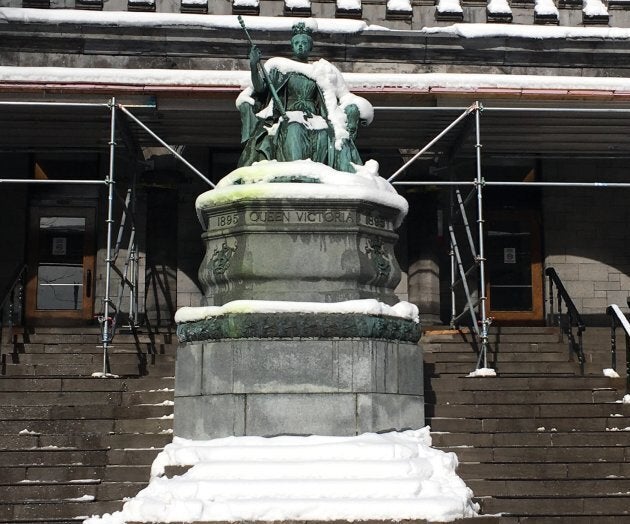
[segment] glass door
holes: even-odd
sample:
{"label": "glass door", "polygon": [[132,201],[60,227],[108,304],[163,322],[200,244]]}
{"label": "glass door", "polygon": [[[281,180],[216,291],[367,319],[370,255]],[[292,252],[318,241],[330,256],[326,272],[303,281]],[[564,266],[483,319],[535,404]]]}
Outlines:
{"label": "glass door", "polygon": [[489,316],[499,323],[543,323],[543,283],[541,259],[540,232],[540,222],[538,213],[528,210],[508,210],[487,213],[487,234],[485,250],[487,261],[487,292],[489,307]]}
{"label": "glass door", "polygon": [[95,210],[91,208],[58,208],[39,207],[31,209],[30,234],[28,260],[29,275],[26,292],[26,321],[85,320],[91,320],[93,315],[94,264],[94,230]]}

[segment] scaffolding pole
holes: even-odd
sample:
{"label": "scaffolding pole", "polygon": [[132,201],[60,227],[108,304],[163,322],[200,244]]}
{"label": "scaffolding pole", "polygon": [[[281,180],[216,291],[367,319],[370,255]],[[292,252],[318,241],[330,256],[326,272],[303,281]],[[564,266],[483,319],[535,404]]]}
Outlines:
{"label": "scaffolding pole", "polygon": [[103,374],[105,375],[109,372],[108,365],[108,348],[110,340],[110,310],[111,302],[110,291],[112,264],[113,210],[115,163],[115,149],[116,145],[115,138],[116,114],[117,105],[113,96],[110,105],[111,116],[110,125],[109,158],[109,169],[107,178],[108,190],[108,207],[106,223],[107,233],[106,256],[106,268],[105,295],[103,301],[104,309],[102,321],[103,367]]}
{"label": "scaffolding pole", "polygon": [[471,112],[475,110],[476,105],[471,105],[458,117],[424,147],[418,152],[408,161],[391,176],[387,180],[391,183],[413,163],[443,137],[460,122],[466,118]]}
{"label": "scaffolding pole", "polygon": [[481,158],[481,150],[482,148],[480,130],[480,114],[483,107],[477,102],[477,108],[475,112],[476,154],[476,161],[477,175],[476,182],[477,198],[478,220],[478,255],[477,255],[479,266],[479,294],[481,322],[481,345],[479,357],[477,363],[477,370],[481,367],[487,368],[487,357],[488,335],[489,320],[487,316],[487,302],[485,280],[485,263],[484,240],[483,199],[483,182]]}
{"label": "scaffolding pole", "polygon": [[129,111],[122,105],[117,106],[130,118],[138,125],[161,144],[163,146],[169,150],[175,157],[183,163],[200,178],[214,189],[215,184],[211,181],[181,155],[172,147],[163,140]]}

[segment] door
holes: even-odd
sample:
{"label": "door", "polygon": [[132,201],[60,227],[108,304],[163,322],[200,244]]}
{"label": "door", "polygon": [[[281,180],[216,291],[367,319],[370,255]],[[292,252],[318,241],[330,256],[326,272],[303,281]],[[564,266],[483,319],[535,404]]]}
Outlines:
{"label": "door", "polygon": [[535,211],[520,209],[490,212],[487,215],[487,233],[485,250],[487,262],[487,292],[489,308],[489,315],[499,324],[543,324],[543,282],[541,256],[540,225],[540,214]]}
{"label": "door", "polygon": [[28,322],[49,324],[59,321],[90,321],[93,315],[94,263],[94,241],[95,209],[90,207],[32,207],[31,212],[29,234],[28,261],[28,279],[26,289],[26,317]]}

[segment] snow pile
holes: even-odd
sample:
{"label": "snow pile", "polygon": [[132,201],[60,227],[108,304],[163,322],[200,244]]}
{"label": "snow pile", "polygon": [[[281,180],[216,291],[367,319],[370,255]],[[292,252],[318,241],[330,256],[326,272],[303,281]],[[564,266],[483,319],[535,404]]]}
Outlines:
{"label": "snow pile", "polygon": [[467,377],[496,377],[496,372],[494,369],[490,368],[479,368],[474,371],[468,374]]}
{"label": "snow pile", "polygon": [[535,0],[535,6],[534,11],[536,16],[557,17],[559,16],[559,12],[553,0]]}
{"label": "snow pile", "polygon": [[233,5],[236,7],[258,7],[259,5],[259,0],[233,0]]}
{"label": "snow pile", "polygon": [[351,11],[359,11],[362,9],[361,0],[337,0],[336,5],[337,9]]}
{"label": "snow pile", "polygon": [[607,8],[601,0],[583,0],[583,12],[585,16],[590,17],[604,17],[609,15]]}
{"label": "snow pile", "polygon": [[603,372],[604,376],[611,378],[619,378],[619,375],[614,369],[610,368],[605,368],[607,369],[603,369]]}
{"label": "snow pile", "polygon": [[410,0],[387,0],[387,11],[404,12],[411,12],[412,8]]}
{"label": "snow pile", "polygon": [[389,306],[374,299],[363,299],[332,303],[306,302],[276,301],[248,300],[236,300],[221,306],[189,307],[182,307],[175,314],[175,323],[191,322],[232,313],[263,313],[267,314],[280,313],[329,314],[361,314],[379,316],[397,317],[419,322],[419,312],[417,306],[408,302],[399,302],[393,306]]}
{"label": "snow pile", "polygon": [[487,5],[487,9],[488,13],[495,14],[503,14],[507,15],[512,13],[511,9],[507,0],[489,0]]}
{"label": "snow pile", "polygon": [[285,0],[285,6],[289,9],[309,9],[311,8],[311,4],[310,0]]}
{"label": "snow pile", "polygon": [[627,394],[623,396],[622,403],[624,404],[630,404],[630,394]]}
{"label": "snow pile", "polygon": [[[305,199],[309,200],[326,199],[338,199],[373,202],[397,209],[400,212],[394,227],[399,226],[408,210],[407,201],[397,193],[391,184],[378,175],[379,165],[375,160],[368,160],[364,166],[355,166],[356,172],[352,174],[338,171],[325,165],[308,160],[302,160],[290,162],[278,162],[274,160],[254,163],[253,165],[236,169],[221,180],[214,189],[201,194],[196,201],[196,208],[199,215],[202,210],[221,204],[248,199]],[[275,178],[297,176],[313,179],[315,183],[272,183]]]}
{"label": "snow pile", "polygon": [[[472,492],[456,474],[457,458],[455,454],[432,449],[429,427],[417,430],[379,434],[370,433],[352,437],[312,436],[306,437],[286,436],[270,438],[258,437],[230,437],[206,441],[193,441],[177,438],[158,455],[152,467],[152,479],[149,486],[125,504],[120,513],[87,519],[84,524],[119,524],[129,521],[175,522],[210,521],[377,520],[423,519],[444,522],[477,515],[478,506],[471,501]],[[185,474],[170,479],[161,476],[166,465],[193,465]]]}
{"label": "snow pile", "polygon": [[463,11],[461,6],[459,0],[438,0],[437,8],[436,8],[439,13],[462,13]]}

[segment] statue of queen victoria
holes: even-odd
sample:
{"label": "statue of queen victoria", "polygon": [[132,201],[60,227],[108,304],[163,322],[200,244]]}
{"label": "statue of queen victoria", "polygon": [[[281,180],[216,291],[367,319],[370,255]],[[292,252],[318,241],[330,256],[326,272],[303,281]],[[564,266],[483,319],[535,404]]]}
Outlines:
{"label": "statue of queen victoria", "polygon": [[243,151],[239,160],[239,167],[248,166],[256,162],[266,160],[289,161],[310,159],[341,171],[355,173],[354,165],[363,165],[354,143],[359,125],[369,125],[373,115],[371,106],[365,99],[349,93],[339,70],[323,58],[310,64],[308,58],[313,46],[312,29],[302,22],[293,25],[291,43],[294,60],[274,56],[262,66],[260,50],[253,44],[249,54],[252,85],[243,91],[236,102],[241,114]]}

